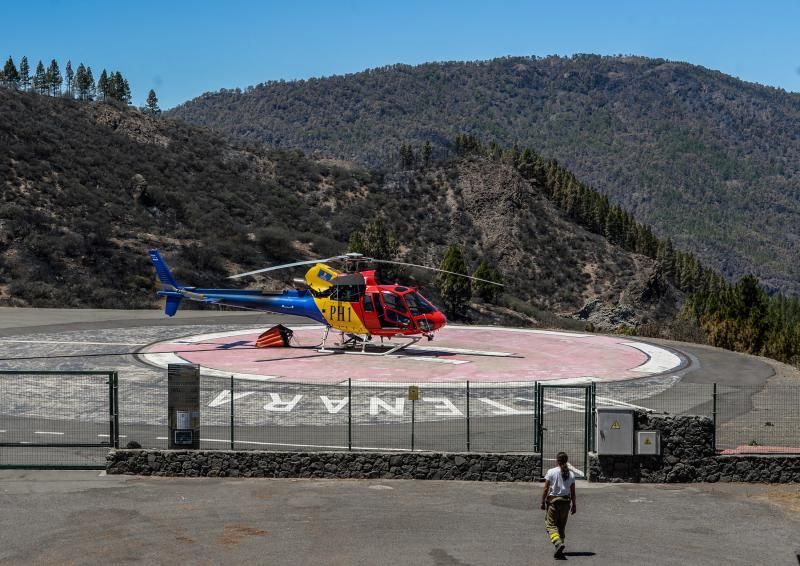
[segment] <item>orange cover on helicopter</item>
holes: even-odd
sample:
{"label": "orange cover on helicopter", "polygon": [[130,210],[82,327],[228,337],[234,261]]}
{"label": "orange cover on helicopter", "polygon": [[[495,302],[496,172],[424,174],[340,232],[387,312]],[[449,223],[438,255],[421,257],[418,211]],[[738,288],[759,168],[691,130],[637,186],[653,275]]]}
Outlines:
{"label": "orange cover on helicopter", "polygon": [[262,333],[257,339],[255,344],[256,348],[279,347],[288,347],[293,334],[292,330],[280,324],[279,324]]}

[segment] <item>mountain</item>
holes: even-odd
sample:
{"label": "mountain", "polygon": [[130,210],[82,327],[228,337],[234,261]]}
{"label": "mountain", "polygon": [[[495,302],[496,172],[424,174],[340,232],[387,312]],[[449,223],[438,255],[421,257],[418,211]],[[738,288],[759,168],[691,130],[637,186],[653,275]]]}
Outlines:
{"label": "mountain", "polygon": [[[78,102],[0,88],[0,305],[99,307],[147,307],[157,303],[154,272],[145,252],[151,247],[160,248],[181,282],[202,286],[226,286],[225,276],[274,263],[343,252],[350,235],[380,217],[399,240],[402,260],[438,266],[449,243],[460,243],[472,270],[482,258],[500,271],[508,287],[499,306],[477,305],[473,315],[513,317],[517,322],[571,314],[588,304],[597,322],[629,325],[672,320],[684,297],[665,279],[654,259],[627,251],[577,224],[548,199],[541,181],[526,179],[517,167],[475,153],[404,171],[380,172],[308,158],[296,151],[270,150],[229,141],[209,130],[145,114],[118,104]],[[424,292],[438,299],[429,275],[412,272],[404,275],[426,287]],[[278,288],[283,282],[263,279],[257,283]],[[299,273],[284,272],[287,280]]]}
{"label": "mountain", "polygon": [[270,82],[245,89],[206,94],[172,110],[169,116],[279,148],[298,148],[313,155],[336,158],[373,166],[390,167],[397,163],[402,145],[411,145],[419,161],[425,142],[431,143],[433,158],[452,155],[454,135],[467,133],[508,148],[515,144],[555,159],[665,237],[732,279],[754,272],[770,290],[800,295],[800,140],[800,95],[743,81],[702,67],[658,59],[583,55],[567,58],[508,57],[489,61],[432,63],[416,66],[396,65],[349,75],[289,82]]}

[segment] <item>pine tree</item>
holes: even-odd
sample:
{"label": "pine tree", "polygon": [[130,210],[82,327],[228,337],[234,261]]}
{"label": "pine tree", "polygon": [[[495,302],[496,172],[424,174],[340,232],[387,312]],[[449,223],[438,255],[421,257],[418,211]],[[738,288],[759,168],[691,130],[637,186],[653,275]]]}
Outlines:
{"label": "pine tree", "polygon": [[45,69],[43,64],[41,60],[37,64],[33,81],[34,91],[42,95],[47,93],[48,88],[47,77]]}
{"label": "pine tree", "polygon": [[11,56],[10,55],[4,66],[2,74],[2,79],[4,84],[14,88],[18,88],[19,84],[19,74]]}
{"label": "pine tree", "polygon": [[107,98],[117,100],[119,95],[120,90],[120,86],[117,80],[117,74],[111,71],[108,76],[107,87],[106,94]]}
{"label": "pine tree", "polygon": [[146,109],[149,113],[154,114],[160,114],[161,110],[158,106],[158,99],[154,90],[151,89],[148,94],[146,105]]}
{"label": "pine tree", "polygon": [[96,90],[96,86],[91,67],[90,66],[86,68],[86,80],[87,86],[88,100],[93,100],[95,95]]}
{"label": "pine tree", "polygon": [[75,77],[75,83],[78,93],[78,98],[81,100],[91,100],[92,92],[94,88],[94,81],[91,75],[91,69],[87,69],[81,62],[77,69]]}
{"label": "pine tree", "polygon": [[453,273],[467,274],[467,266],[460,247],[456,244],[451,244],[448,249],[439,268],[452,273],[440,273],[436,279],[436,285],[439,290],[447,312],[453,316],[458,317],[464,315],[471,293],[471,285],[469,279],[452,274]]}
{"label": "pine tree", "polygon": [[[383,219],[378,217],[366,225],[363,230],[352,233],[348,244],[348,252],[356,252],[372,258],[388,260],[396,260],[399,253],[399,244],[395,235],[385,224]],[[397,267],[385,267],[379,264],[376,275],[378,280],[390,281],[399,279],[403,270]]]}
{"label": "pine tree", "polygon": [[66,90],[67,95],[71,98],[73,97],[74,89],[74,72],[72,68],[71,60],[68,61],[65,68]]}
{"label": "pine tree", "polygon": [[[502,287],[481,281],[471,280],[472,292],[477,295],[486,302],[494,303]],[[501,279],[497,270],[489,266],[485,260],[481,260],[478,267],[473,274],[473,277],[495,282],[500,283]]]}
{"label": "pine tree", "polygon": [[348,251],[364,254],[366,256],[380,259],[393,260],[397,258],[399,250],[398,242],[396,236],[386,226],[383,219],[379,217],[375,219],[366,225],[362,231],[352,232],[348,247]]}
{"label": "pine tree", "polygon": [[123,79],[122,84],[122,91],[120,100],[126,104],[130,104],[132,100],[131,90],[127,79]]}
{"label": "pine tree", "polygon": [[97,83],[97,91],[99,96],[102,96],[102,100],[106,100],[108,96],[109,88],[109,81],[106,69],[103,69],[101,73],[100,77]]}
{"label": "pine tree", "polygon": [[20,86],[26,92],[30,87],[31,82],[29,62],[26,56],[23,56],[20,62],[19,72],[19,76]]}
{"label": "pine tree", "polygon": [[56,60],[52,59],[47,72],[48,79],[51,96],[56,96],[60,95],[63,82],[63,78]]}
{"label": "pine tree", "polygon": [[413,149],[410,144],[402,144],[400,148],[400,157],[401,167],[404,169],[409,169],[413,167],[415,159]]}
{"label": "pine tree", "polygon": [[430,165],[432,152],[432,147],[430,141],[426,141],[423,147],[422,153],[423,163],[424,166],[427,167]]}

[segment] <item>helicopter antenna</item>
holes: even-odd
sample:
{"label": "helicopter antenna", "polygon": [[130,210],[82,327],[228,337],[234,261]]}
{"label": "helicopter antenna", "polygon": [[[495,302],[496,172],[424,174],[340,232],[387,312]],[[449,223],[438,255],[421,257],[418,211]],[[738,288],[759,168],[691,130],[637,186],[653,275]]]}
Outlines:
{"label": "helicopter antenna", "polygon": [[401,262],[396,261],[372,259],[371,262],[393,264],[420,268],[454,275],[483,282],[502,287],[504,287],[504,284],[489,280],[454,272],[436,268],[434,268],[417,264]]}

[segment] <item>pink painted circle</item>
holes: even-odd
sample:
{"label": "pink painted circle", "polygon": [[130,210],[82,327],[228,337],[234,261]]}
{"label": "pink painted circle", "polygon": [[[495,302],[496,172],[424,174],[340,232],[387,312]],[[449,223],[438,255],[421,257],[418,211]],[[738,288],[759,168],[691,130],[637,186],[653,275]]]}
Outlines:
{"label": "pink painted circle", "polygon": [[[337,384],[352,378],[354,384],[377,383],[385,384],[478,382],[493,383],[572,380],[617,381],[664,373],[681,365],[681,358],[665,349],[626,338],[562,332],[492,327],[467,327],[449,326],[437,333],[435,341],[423,341],[394,355],[384,356],[316,351],[322,336],[322,327],[293,327],[295,344],[288,348],[254,348],[259,331],[238,331],[181,338],[157,343],[140,352],[140,358],[149,363],[165,367],[167,363],[186,362],[201,365],[204,372],[219,375],[235,375],[280,382],[298,382],[322,384]],[[330,347],[339,337],[332,332],[327,342]]]}

